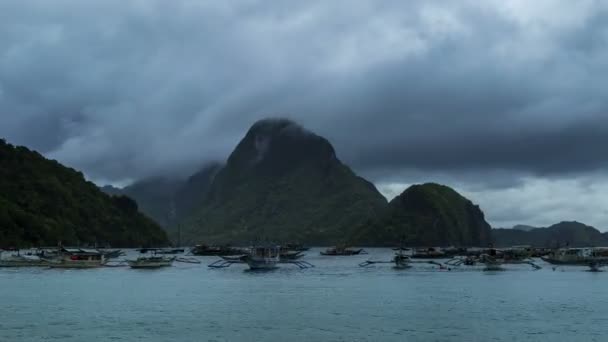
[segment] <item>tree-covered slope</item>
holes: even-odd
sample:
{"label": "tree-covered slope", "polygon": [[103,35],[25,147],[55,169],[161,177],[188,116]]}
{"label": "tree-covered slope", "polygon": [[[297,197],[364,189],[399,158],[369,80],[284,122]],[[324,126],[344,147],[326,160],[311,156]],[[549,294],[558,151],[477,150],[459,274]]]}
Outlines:
{"label": "tree-covered slope", "polygon": [[109,196],[98,189],[96,185],[85,180],[82,174],[55,161],[46,159],[39,154],[24,147],[15,147],[0,139],[0,246],[27,246],[56,245],[59,241],[66,245],[108,243],[115,247],[164,245],[168,242],[165,233],[157,224],[138,212],[137,203],[125,196]]}
{"label": "tree-covered slope", "polygon": [[332,244],[343,240],[352,233],[353,229],[362,223],[375,218],[386,206],[386,200],[371,183],[356,175],[345,165],[339,161],[331,144],[325,139],[304,129],[291,121],[282,119],[266,119],[254,124],[230,156],[225,166],[216,176],[204,201],[183,226],[183,237],[192,242],[204,241],[217,242],[250,242],[257,239],[267,239],[275,241],[298,241],[317,244]]}
{"label": "tree-covered slope", "polygon": [[384,245],[395,245],[400,243],[411,246],[484,246],[490,243],[490,226],[485,220],[483,212],[469,200],[459,194],[449,187],[432,183],[429,183],[410,187],[390,202],[386,211],[381,218],[369,225],[363,227],[356,235],[355,241],[361,244]]}

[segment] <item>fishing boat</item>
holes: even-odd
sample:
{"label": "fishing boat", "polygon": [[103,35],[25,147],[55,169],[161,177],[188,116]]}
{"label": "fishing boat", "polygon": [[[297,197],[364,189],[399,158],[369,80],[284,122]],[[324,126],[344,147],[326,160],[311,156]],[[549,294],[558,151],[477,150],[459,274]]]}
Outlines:
{"label": "fishing boat", "polygon": [[366,252],[362,249],[354,249],[348,248],[345,246],[336,246],[320,252],[321,255],[328,256],[348,256],[362,254],[366,254]]}
{"label": "fishing boat", "polygon": [[152,256],[145,256],[143,257],[139,257],[135,260],[131,260],[127,261],[128,265],[132,268],[137,269],[151,269],[165,267],[171,267],[176,257]]}
{"label": "fishing boat", "polygon": [[197,256],[223,256],[242,255],[247,253],[239,248],[235,248],[227,245],[223,246],[212,246],[201,244],[202,245],[197,245],[190,250],[190,253]]}
{"label": "fishing boat", "polygon": [[429,259],[446,258],[447,254],[439,248],[433,247],[428,247],[430,248],[415,249],[412,255],[411,254],[411,258],[418,259]]}
{"label": "fishing boat", "polygon": [[594,248],[561,248],[557,249],[545,256],[541,256],[542,260],[554,265],[580,265],[603,264],[608,263],[608,257],[606,254],[604,249]]}
{"label": "fishing boat", "polygon": [[57,257],[45,260],[49,262],[48,266],[52,268],[92,268],[101,267],[105,264],[106,260],[103,254],[97,250],[93,249],[68,248],[60,247],[60,253]]}
{"label": "fishing boat", "polygon": [[269,245],[271,246],[254,246],[249,249],[246,254],[235,256],[220,256],[222,259],[212,263],[207,267],[216,268],[223,268],[231,266],[233,264],[247,264],[251,270],[268,270],[277,268],[279,263],[288,264],[293,264],[302,269],[304,268],[315,267],[306,261],[284,258],[281,257],[281,247],[279,246]]}
{"label": "fishing boat", "polygon": [[250,269],[255,270],[268,269],[272,269],[276,268],[281,259],[280,252],[281,248],[277,246],[267,246],[265,247],[253,247],[250,253],[244,257],[244,261],[249,265]]}
{"label": "fishing boat", "polygon": [[19,250],[14,250],[15,254],[7,255],[2,255],[5,253],[0,253],[0,267],[44,267],[49,265],[48,261],[44,260],[37,256],[29,254],[21,255]]}
{"label": "fishing boat", "polygon": [[504,266],[511,264],[527,264],[538,270],[542,267],[537,265],[529,258],[524,253],[523,255],[515,253],[515,254],[510,251],[506,251],[490,248],[487,253],[484,253],[478,256],[471,255],[462,257],[456,257],[445,262],[446,265],[458,267],[459,266],[476,266],[479,264],[483,264],[483,271],[501,271],[505,270]]}
{"label": "fishing boat", "polygon": [[400,249],[395,254],[392,260],[388,261],[382,261],[368,260],[359,264],[360,267],[365,267],[376,264],[394,264],[394,268],[399,269],[407,269],[411,268],[413,264],[433,264],[439,266],[439,269],[449,269],[441,263],[431,260],[412,260],[410,256],[404,253],[405,249]]}
{"label": "fishing boat", "polygon": [[287,243],[284,247],[284,248],[289,250],[301,252],[308,251],[310,248],[303,245],[299,243]]}
{"label": "fishing boat", "polygon": [[178,254],[182,253],[186,250],[182,248],[141,248],[137,250],[143,254],[151,252],[153,252],[156,254]]}

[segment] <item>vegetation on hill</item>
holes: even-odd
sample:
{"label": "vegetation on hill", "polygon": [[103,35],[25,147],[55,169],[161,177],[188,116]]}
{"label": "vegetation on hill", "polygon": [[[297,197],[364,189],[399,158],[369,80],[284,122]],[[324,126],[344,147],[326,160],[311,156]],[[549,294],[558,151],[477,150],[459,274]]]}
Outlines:
{"label": "vegetation on hill", "polygon": [[191,242],[204,241],[218,243],[249,243],[259,239],[279,242],[292,241],[314,244],[333,244],[346,239],[358,225],[376,217],[386,207],[386,200],[371,183],[356,175],[336,157],[334,149],[327,140],[308,131],[288,120],[278,119],[266,119],[254,124],[230,156],[225,167],[218,172],[205,199],[184,223],[182,237]]}
{"label": "vegetation on hill", "polygon": [[7,247],[55,245],[61,241],[64,245],[109,244],[116,247],[151,246],[166,245],[168,241],[165,232],[154,222],[138,212],[138,205],[131,199],[124,196],[110,196],[100,191],[95,184],[86,181],[82,173],[62,165],[56,161],[46,159],[38,153],[21,146],[15,147],[0,139],[0,247]]}
{"label": "vegetation on hill", "polygon": [[382,217],[367,226],[362,227],[354,240],[361,244],[384,245],[395,245],[399,243],[408,246],[486,246],[491,240],[491,227],[485,220],[484,215],[479,207],[447,186],[431,183],[427,183],[410,187],[390,202],[387,209]]}

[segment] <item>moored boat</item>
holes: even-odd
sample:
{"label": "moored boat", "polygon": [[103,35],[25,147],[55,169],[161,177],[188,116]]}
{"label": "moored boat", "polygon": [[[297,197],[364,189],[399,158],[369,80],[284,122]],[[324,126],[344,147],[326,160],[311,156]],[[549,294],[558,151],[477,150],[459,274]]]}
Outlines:
{"label": "moored boat", "polygon": [[608,256],[605,252],[605,249],[596,248],[592,248],[563,248],[557,249],[546,255],[541,257],[542,260],[551,264],[558,265],[584,265],[608,263]]}
{"label": "moored boat", "polygon": [[52,268],[92,268],[101,267],[105,264],[106,260],[103,254],[97,250],[92,249],[66,248],[62,247],[60,250],[60,254],[56,257],[51,259],[44,259],[48,261],[48,266]]}
{"label": "moored boat", "polygon": [[20,255],[17,251],[17,254],[10,255],[8,256],[4,256],[0,257],[0,267],[44,267],[49,266],[49,262],[37,256],[33,255]]}
{"label": "moored boat", "polygon": [[251,270],[267,270],[277,268],[279,263],[286,264],[293,264],[302,269],[307,268],[314,267],[313,265],[305,261],[297,260],[299,258],[294,256],[284,257],[281,254],[282,248],[279,246],[269,245],[267,246],[255,246],[250,248],[245,254],[234,256],[220,256],[221,260],[218,260],[207,266],[213,268],[223,268],[231,266],[233,264],[247,264]]}
{"label": "moored boat", "polygon": [[224,256],[241,255],[247,253],[241,249],[225,245],[223,246],[212,246],[201,244],[202,245],[197,245],[190,250],[190,253],[197,256]]}
{"label": "moored boat", "polygon": [[139,269],[149,269],[153,268],[170,267],[174,263],[175,257],[170,258],[161,256],[148,256],[146,257],[140,257],[135,260],[131,260],[127,261],[128,265],[132,268]]}
{"label": "moored boat", "polygon": [[439,248],[431,247],[427,248],[417,249],[412,253],[411,258],[418,259],[431,259],[444,258],[448,255],[447,254]]}
{"label": "moored boat", "polygon": [[344,246],[336,246],[320,252],[321,255],[328,256],[348,256],[362,254],[366,254],[364,250],[365,249],[354,249],[348,248]]}
{"label": "moored boat", "polygon": [[251,252],[242,259],[253,270],[259,270],[274,269],[280,261],[281,257],[280,253],[281,249],[279,246],[266,246],[262,247],[252,247]]}

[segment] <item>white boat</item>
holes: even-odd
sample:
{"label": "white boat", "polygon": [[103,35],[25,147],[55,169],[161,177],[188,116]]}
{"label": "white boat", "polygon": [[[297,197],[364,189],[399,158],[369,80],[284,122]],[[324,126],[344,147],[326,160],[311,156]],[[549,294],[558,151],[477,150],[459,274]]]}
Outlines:
{"label": "white boat", "polygon": [[146,257],[139,257],[135,260],[126,261],[131,268],[140,269],[148,269],[153,268],[170,267],[174,263],[175,257],[170,258],[161,256],[150,256]]}
{"label": "white boat", "polygon": [[280,261],[280,254],[281,248],[278,246],[270,246],[268,247],[252,247],[250,253],[243,258],[243,261],[249,265],[250,269],[255,270],[274,269]]}
{"label": "white boat", "polygon": [[0,257],[0,267],[42,267],[49,266],[49,262],[36,256],[13,254],[14,255],[4,256]]}
{"label": "white boat", "polygon": [[602,264],[608,263],[608,257],[605,249],[593,248],[559,248],[546,256],[540,257],[544,261],[556,265],[579,265]]}
{"label": "white boat", "polygon": [[48,261],[48,266],[52,268],[95,268],[104,266],[106,261],[103,254],[97,250],[93,249],[67,248],[61,248],[59,256],[52,259],[44,259]]}
{"label": "white boat", "polygon": [[314,267],[315,266],[303,260],[295,259],[289,259],[281,258],[281,246],[258,246],[256,247],[251,247],[246,254],[238,256],[221,256],[221,259],[214,262],[207,266],[213,268],[225,268],[230,266],[233,264],[247,264],[251,270],[267,270],[277,268],[279,263],[286,264],[292,264],[302,269]]}

